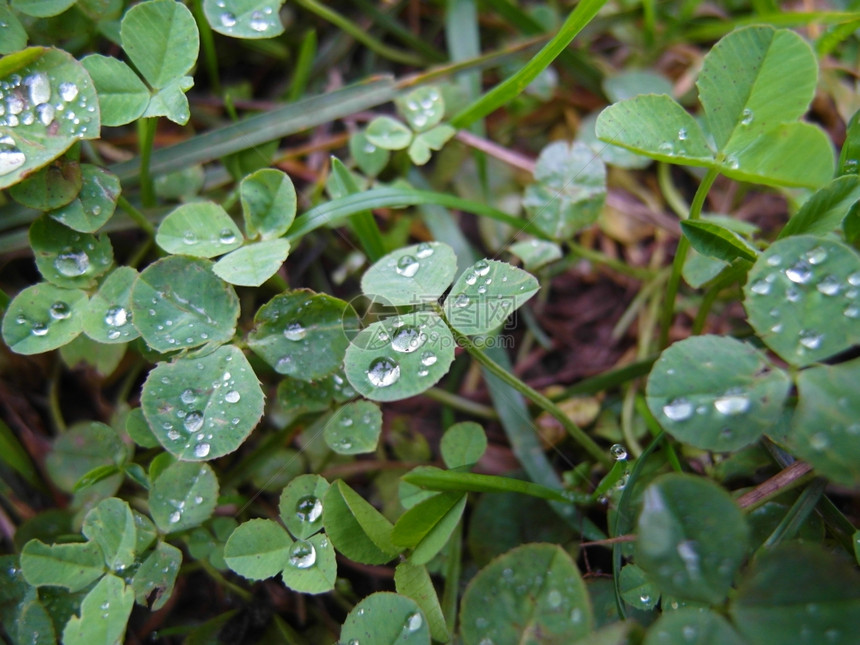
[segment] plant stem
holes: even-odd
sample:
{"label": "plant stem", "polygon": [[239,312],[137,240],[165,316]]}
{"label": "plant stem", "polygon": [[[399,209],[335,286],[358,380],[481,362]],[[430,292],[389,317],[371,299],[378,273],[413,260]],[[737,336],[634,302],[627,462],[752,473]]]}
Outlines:
{"label": "plant stem", "polygon": [[145,208],[149,208],[155,206],[156,202],[154,188],[150,171],[150,163],[156,130],[157,122],[155,117],[148,117],[139,119],[137,123],[140,158],[139,177],[142,203]]}
{"label": "plant stem", "polygon": [[452,328],[452,332],[457,342],[468,351],[471,356],[490,372],[502,381],[517,391],[559,421],[571,437],[593,458],[607,469],[611,468],[613,462],[605,450],[594,441],[557,406],[549,399],[532,388],[502,368],[490,358],[467,337]]}
{"label": "plant stem", "polygon": [[61,378],[61,364],[58,360],[55,365],[50,383],[48,395],[49,403],[49,410],[52,421],[58,432],[64,432],[67,427],[63,416],[59,400],[59,386]]}
{"label": "plant stem", "polygon": [[221,95],[222,91],[218,66],[218,62],[213,33],[202,7],[202,0],[193,0],[192,5],[192,11],[197,23],[199,33],[208,76],[213,90],[215,94]]}
{"label": "plant stem", "polygon": [[813,477],[811,466],[803,462],[796,461],[775,475],[735,500],[739,507],[748,512],[754,510],[771,499],[806,482]]}
{"label": "plant stem", "polygon": [[251,601],[253,596],[250,592],[228,580],[204,558],[195,561],[213,580],[224,588],[228,589],[246,603]]}
{"label": "plant stem", "polygon": [[[670,330],[675,311],[675,302],[682,275],[683,268],[689,247],[689,243],[686,238],[682,236],[679,241],[673,263],[672,270],[666,289],[661,318],[660,347],[666,347],[668,343]],[[696,220],[700,217],[703,205],[709,191],[719,172],[715,169],[709,169],[697,190],[690,208],[689,219]]]}
{"label": "plant stem", "polygon": [[647,280],[654,277],[654,272],[648,269],[631,266],[619,260],[610,257],[602,252],[590,249],[572,241],[568,241],[567,244],[571,251],[571,257],[567,258],[564,264],[565,270],[581,258],[583,258],[597,264],[601,264],[623,275],[626,275],[639,280]]}
{"label": "plant stem", "polygon": [[498,419],[498,415],[493,408],[475,402],[437,387],[433,387],[423,393],[427,397],[463,413],[482,418],[494,420]]}
{"label": "plant stem", "polygon": [[117,200],[117,205],[123,209],[136,224],[150,236],[154,236],[156,228],[141,211],[134,207],[125,197],[119,196]]}
{"label": "plant stem", "polygon": [[415,67],[423,67],[427,64],[424,59],[407,52],[386,45],[367,33],[367,31],[341,14],[315,0],[295,0],[296,4],[338,27],[357,41],[363,44],[380,56],[395,62]]}

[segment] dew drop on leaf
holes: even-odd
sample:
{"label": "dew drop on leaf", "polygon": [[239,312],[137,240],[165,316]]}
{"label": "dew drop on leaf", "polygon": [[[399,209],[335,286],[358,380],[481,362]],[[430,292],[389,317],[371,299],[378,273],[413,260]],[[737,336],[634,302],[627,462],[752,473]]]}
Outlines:
{"label": "dew drop on leaf", "polygon": [[89,257],[84,251],[70,252],[60,253],[55,260],[54,265],[58,272],[67,277],[78,277],[84,275],[90,268],[90,262]]}
{"label": "dew drop on leaf", "polygon": [[233,231],[229,228],[225,228],[220,231],[219,236],[219,241],[223,244],[231,244],[236,241],[236,237]]}
{"label": "dew drop on leaf", "polygon": [[414,632],[421,628],[423,624],[423,618],[419,612],[414,612],[408,616],[405,623],[404,628],[407,632]]}
{"label": "dew drop on leaf", "polygon": [[180,399],[184,404],[189,405],[195,402],[197,397],[195,393],[192,389],[188,388],[183,391],[180,396]]}
{"label": "dew drop on leaf", "polygon": [[204,416],[200,411],[195,410],[195,411],[189,413],[185,418],[183,424],[186,430],[190,433],[198,431],[203,426]]}
{"label": "dew drop on leaf", "polygon": [[295,568],[306,569],[314,565],[316,561],[316,551],[313,545],[308,542],[298,539],[290,549],[289,564]]}
{"label": "dew drop on leaf", "polygon": [[178,523],[181,518],[181,513],[178,511],[174,511],[169,517],[169,522],[173,524]]}
{"label": "dew drop on leaf", "polygon": [[210,444],[206,443],[200,443],[195,447],[194,451],[194,455],[199,458],[204,458],[209,454],[210,450]]}
{"label": "dew drop on leaf", "polygon": [[322,513],[323,507],[321,500],[315,496],[309,495],[299,499],[296,504],[296,516],[300,521],[312,523],[318,520]]}
{"label": "dew drop on leaf", "polygon": [[739,391],[730,390],[722,396],[715,399],[714,406],[719,413],[726,415],[734,415],[741,414],[747,411],[751,402],[748,397]]}
{"label": "dew drop on leaf", "polygon": [[752,110],[746,107],[742,112],[741,124],[745,126],[749,126],[753,122],[754,118],[754,114]]}
{"label": "dew drop on leaf", "polygon": [[8,174],[16,170],[26,162],[26,155],[18,149],[12,136],[2,136],[0,139],[0,176]]}
{"label": "dew drop on leaf", "polygon": [[628,459],[628,454],[626,449],[623,445],[619,444],[613,444],[610,448],[610,453],[613,458],[617,461],[622,461]]}
{"label": "dew drop on leaf", "polygon": [[410,353],[415,351],[421,347],[426,341],[426,335],[422,334],[418,328],[410,325],[404,325],[395,332],[391,342],[392,347],[395,351],[403,353]]}
{"label": "dew drop on leaf", "polygon": [[416,254],[419,259],[424,259],[433,255],[434,251],[433,247],[429,244],[425,242],[418,244]]}
{"label": "dew drop on leaf", "polygon": [[237,21],[235,15],[230,12],[224,12],[220,14],[219,19],[220,22],[223,27],[228,28],[235,26]]}
{"label": "dew drop on leaf", "polygon": [[763,279],[758,279],[750,284],[750,289],[754,294],[761,295],[766,295],[770,292],[771,288],[770,284],[767,280]]}
{"label": "dew drop on leaf", "polygon": [[458,307],[463,308],[469,305],[470,301],[469,296],[464,293],[459,293],[456,297],[454,301],[454,305]]}
{"label": "dew drop on leaf", "polygon": [[40,337],[45,336],[49,330],[47,325],[43,323],[39,322],[34,322],[31,329],[31,333],[35,336]]}
{"label": "dew drop on leaf", "polygon": [[420,263],[411,255],[403,255],[398,261],[395,268],[397,274],[410,278],[416,274],[420,267]]}
{"label": "dew drop on leaf", "polygon": [[486,260],[481,260],[474,265],[474,269],[475,273],[479,276],[484,276],[488,274],[491,268],[489,264]]}
{"label": "dew drop on leaf", "polygon": [[421,364],[428,367],[431,366],[437,362],[437,356],[431,351],[425,351],[421,356]]}
{"label": "dew drop on leaf", "polygon": [[297,341],[304,339],[307,335],[307,331],[300,322],[292,322],[284,330],[283,334],[288,340]]}
{"label": "dew drop on leaf", "polygon": [[837,295],[841,290],[841,284],[833,275],[827,275],[816,285],[816,289],[821,293],[825,295],[832,296]]}
{"label": "dew drop on leaf", "polygon": [[821,344],[823,338],[823,334],[820,334],[812,330],[801,330],[799,337],[799,342],[804,347],[811,350],[817,349]]}
{"label": "dew drop on leaf", "polygon": [[120,327],[125,325],[128,321],[128,312],[123,306],[112,306],[106,312],[104,320],[105,324],[111,327]]}
{"label": "dew drop on leaf", "polygon": [[666,417],[673,421],[683,421],[687,419],[692,415],[694,408],[693,404],[683,398],[677,398],[664,405],[662,410]]}
{"label": "dew drop on leaf", "polygon": [[398,363],[387,357],[378,357],[371,362],[366,373],[369,380],[374,386],[381,387],[387,387],[398,381],[400,377],[400,367]]}
{"label": "dew drop on leaf", "polygon": [[225,400],[229,403],[236,403],[240,400],[241,396],[239,392],[235,390],[231,390],[225,394]]}
{"label": "dew drop on leaf", "polygon": [[799,284],[805,284],[809,282],[812,277],[812,269],[806,261],[801,260],[786,270],[786,276],[793,282]]}
{"label": "dew drop on leaf", "polygon": [[57,301],[52,304],[49,311],[52,319],[61,320],[69,318],[71,315],[71,309],[67,303],[61,301]]}

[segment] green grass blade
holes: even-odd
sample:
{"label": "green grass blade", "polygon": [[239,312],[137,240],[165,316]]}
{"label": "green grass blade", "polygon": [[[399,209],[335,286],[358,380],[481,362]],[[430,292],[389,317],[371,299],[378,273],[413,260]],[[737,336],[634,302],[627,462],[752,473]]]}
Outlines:
{"label": "green grass blade", "polygon": [[498,85],[453,117],[450,123],[455,127],[462,128],[486,116],[519,95],[531,82],[565,50],[574,38],[596,15],[607,0],[582,0],[570,15],[554,38],[546,46],[515,74]]}
{"label": "green grass blade", "polygon": [[378,188],[330,201],[316,206],[297,219],[287,236],[291,242],[322,226],[338,222],[344,218],[361,212],[378,208],[402,208],[423,204],[436,204],[488,217],[515,227],[532,235],[543,236],[540,232],[530,223],[481,203],[442,193],[396,188]]}
{"label": "green grass blade", "polygon": [[[383,256],[386,252],[385,244],[377,224],[370,210],[357,212],[350,220],[351,228],[371,262],[375,262]],[[334,156],[331,161],[333,178],[340,186],[341,192],[349,194],[356,194],[360,192],[353,178],[342,162]]]}
{"label": "green grass blade", "polygon": [[[396,93],[394,82],[389,77],[354,85],[329,93],[313,97],[266,112],[200,135],[181,143],[154,151],[150,163],[150,171],[153,176],[161,175],[193,165],[203,163],[283,137],[387,102],[393,99]],[[125,187],[136,185],[139,181],[140,159],[136,158],[113,166],[109,169],[119,177]]]}
{"label": "green grass blade", "polygon": [[[495,492],[499,493],[512,492],[531,496],[546,500],[567,503],[574,501],[572,497],[558,489],[549,488],[532,482],[498,476],[441,470],[425,470],[406,474],[402,477],[404,481],[429,490],[461,492]],[[585,502],[590,501],[590,496],[584,495],[578,501]]]}
{"label": "green grass blade", "polygon": [[15,471],[31,486],[40,490],[44,489],[42,482],[29,456],[10,428],[0,419],[0,460]]}

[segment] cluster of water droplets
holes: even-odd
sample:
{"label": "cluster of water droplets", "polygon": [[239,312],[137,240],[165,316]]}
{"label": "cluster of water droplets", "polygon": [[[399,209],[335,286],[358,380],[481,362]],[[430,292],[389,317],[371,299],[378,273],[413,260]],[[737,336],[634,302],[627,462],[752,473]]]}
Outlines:
{"label": "cluster of water droplets", "polygon": [[[493,279],[487,276],[492,268],[487,260],[479,260],[469,271],[464,278],[465,283],[471,287],[477,285],[477,292],[480,296],[486,294],[488,288],[492,283]],[[470,303],[470,299],[468,295],[464,294],[459,294],[455,298],[455,305],[459,307],[465,307]]]}
{"label": "cluster of water droplets", "polygon": [[[15,128],[22,127],[46,129],[50,136],[58,133],[68,136],[82,137],[87,135],[96,109],[94,105],[88,103],[86,94],[80,93],[77,84],[67,81],[59,82],[53,77],[42,70],[11,75],[0,81],[0,127]],[[13,172],[26,163],[26,156],[12,136],[8,134],[0,137],[0,176]]]}
{"label": "cluster of water droplets", "polygon": [[[749,290],[753,297],[771,295],[779,277],[784,276],[788,282],[785,292],[785,300],[792,304],[800,302],[806,294],[818,293],[828,298],[844,297],[845,302],[842,308],[842,315],[846,318],[854,320],[860,318],[860,271],[855,271],[843,279],[825,268],[829,257],[827,249],[818,246],[787,262],[779,254],[772,254],[766,260],[766,265],[775,269],[766,275],[756,279],[749,284]],[[814,329],[801,329],[797,335],[798,353],[802,354],[806,350],[817,350],[824,340],[824,334]],[[784,326],[781,320],[782,312],[777,306],[770,310],[770,316],[776,320],[768,330],[777,335],[783,331]]]}
{"label": "cluster of water droplets", "polygon": [[441,96],[435,88],[431,88],[419,99],[411,98],[406,101],[405,106],[408,111],[409,116],[409,120],[414,127],[419,130],[423,129],[435,116],[439,108],[438,103],[440,102]]}
{"label": "cluster of water droplets", "polygon": [[277,29],[279,25],[279,19],[271,6],[266,6],[261,9],[256,9],[247,14],[243,14],[237,17],[228,7],[226,0],[218,0],[215,5],[220,11],[217,17],[217,23],[220,28],[230,33],[246,26],[251,30],[261,35]]}
{"label": "cluster of water droplets", "polygon": [[30,325],[30,332],[33,336],[40,337],[48,335],[52,324],[69,319],[72,315],[72,309],[70,305],[64,301],[58,300],[49,305],[47,311],[47,317],[43,317],[42,319],[32,320],[23,313],[17,315],[15,320],[17,325]]}
{"label": "cluster of water droplets", "polygon": [[[433,343],[438,337],[437,332],[426,333],[424,324],[412,325],[400,320],[396,320],[390,332],[383,329],[378,331],[374,340],[374,349],[382,349],[389,348],[393,351],[390,355],[378,356],[371,361],[366,370],[367,379],[376,387],[387,387],[397,382],[401,376],[401,365],[398,359],[398,355],[411,354],[423,349],[429,339]],[[438,360],[436,353],[430,349],[424,349],[419,356],[420,367],[416,370],[419,377],[425,377],[429,375],[430,369]]]}

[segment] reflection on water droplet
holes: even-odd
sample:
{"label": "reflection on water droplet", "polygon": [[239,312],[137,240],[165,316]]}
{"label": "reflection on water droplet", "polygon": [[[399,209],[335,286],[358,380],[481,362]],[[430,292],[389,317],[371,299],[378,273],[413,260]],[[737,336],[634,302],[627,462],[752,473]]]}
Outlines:
{"label": "reflection on water droplet", "polygon": [[200,443],[195,447],[194,451],[194,455],[199,458],[204,458],[209,454],[210,450],[210,445],[207,443]]}
{"label": "reflection on water droplet", "polygon": [[366,373],[369,380],[375,387],[387,387],[398,381],[400,377],[400,367],[398,363],[386,357],[380,357],[373,360],[370,364]]}
{"label": "reflection on water droplet", "polygon": [[457,307],[464,308],[470,304],[470,300],[469,296],[464,293],[460,293],[455,297],[454,301],[454,305]]}
{"label": "reflection on water droplet", "polygon": [[46,104],[37,105],[35,109],[37,118],[43,125],[48,126],[53,121],[55,114],[55,108],[50,103],[44,103]]}
{"label": "reflection on water droplet", "polygon": [[738,390],[733,389],[728,391],[722,396],[715,399],[714,406],[720,414],[729,415],[735,415],[743,413],[747,411],[751,402],[748,397]]}
{"label": "reflection on water droplet", "polygon": [[88,255],[83,251],[74,252],[70,251],[59,254],[54,261],[54,265],[57,271],[62,275],[68,277],[78,277],[84,275],[90,268],[90,261]]}
{"label": "reflection on water droplet", "polygon": [[183,422],[185,429],[190,433],[196,432],[202,427],[204,420],[204,416],[200,411],[196,410],[187,414]]}
{"label": "reflection on water droplet", "polygon": [[240,400],[241,396],[239,392],[235,390],[231,390],[225,394],[225,400],[229,403],[236,403]]}
{"label": "reflection on water droplet", "polygon": [[224,12],[220,14],[219,19],[220,22],[223,27],[228,28],[234,27],[237,21],[235,15],[230,12]]}
{"label": "reflection on water droplet", "polygon": [[230,228],[225,228],[220,231],[219,236],[219,241],[223,244],[233,244],[236,240],[236,235]]}
{"label": "reflection on water droplet", "polygon": [[316,551],[313,545],[306,541],[302,540],[297,540],[290,549],[289,564],[295,568],[306,569],[314,565],[316,561]]}
{"label": "reflection on water droplet", "polygon": [[741,124],[745,126],[749,126],[753,122],[754,118],[754,114],[752,110],[745,108],[742,112]]}
{"label": "reflection on water droplet", "polygon": [[120,327],[125,325],[128,321],[128,312],[123,306],[112,306],[107,311],[104,320],[107,325],[113,327]]}
{"label": "reflection on water droplet", "polygon": [[675,398],[667,404],[663,406],[662,411],[666,417],[673,421],[683,421],[689,418],[693,413],[694,405],[684,398],[680,398]]}
{"label": "reflection on water droplet", "polygon": [[53,319],[58,320],[68,319],[71,315],[71,309],[67,303],[61,301],[57,301],[50,306],[50,315]]}
{"label": "reflection on water droplet", "polygon": [[842,287],[838,279],[835,276],[829,275],[824,278],[816,285],[816,289],[822,294],[830,296],[836,295],[840,292]]}
{"label": "reflection on water droplet", "polygon": [[489,263],[485,260],[481,260],[475,264],[474,269],[475,273],[479,276],[484,276],[488,274],[491,268]]}
{"label": "reflection on water droplet", "polygon": [[406,620],[404,627],[405,631],[410,632],[414,632],[420,629],[423,624],[423,618],[419,612],[416,612],[409,615]]}
{"label": "reflection on water droplet", "polygon": [[843,311],[843,315],[848,318],[855,319],[860,318],[860,306],[855,305],[851,305]]}
{"label": "reflection on water droplet", "polygon": [[423,259],[429,257],[434,254],[434,248],[428,243],[424,242],[419,244],[417,248],[416,255],[418,258]]}
{"label": "reflection on water droplet", "polygon": [[431,351],[425,351],[421,356],[421,361],[422,365],[427,366],[431,366],[437,362],[437,356]]}
{"label": "reflection on water droplet", "polygon": [[169,522],[172,524],[178,523],[180,521],[181,517],[181,513],[178,511],[174,511],[169,517]]}
{"label": "reflection on water droplet", "polygon": [[64,82],[59,84],[59,92],[62,99],[67,102],[73,101],[78,95],[79,91],[77,85],[71,82]]}
{"label": "reflection on water droplet", "polygon": [[688,132],[686,128],[680,128],[678,131],[678,138],[680,141],[684,141],[688,139]]}
{"label": "reflection on water droplet", "polygon": [[8,174],[20,168],[26,161],[26,156],[18,149],[13,138],[9,135],[0,137],[0,176]]}
{"label": "reflection on water droplet", "polygon": [[856,287],[860,286],[860,270],[851,274],[847,277],[847,281],[851,286]]}
{"label": "reflection on water droplet", "polygon": [[304,339],[307,335],[307,331],[300,322],[293,322],[286,327],[283,333],[288,340],[297,341]]}
{"label": "reflection on water droplet", "polygon": [[180,396],[180,399],[184,404],[189,405],[195,402],[197,397],[193,389],[188,388],[183,391]]}
{"label": "reflection on water droplet", "polygon": [[818,265],[823,263],[827,259],[828,255],[826,249],[821,247],[817,247],[806,253],[806,258],[810,264],[814,265]]}
{"label": "reflection on water droplet", "polygon": [[465,281],[467,285],[474,285],[477,281],[477,275],[473,273],[469,273],[465,278]]}
{"label": "reflection on water droplet", "polygon": [[48,102],[51,97],[51,88],[48,76],[43,72],[36,72],[24,80],[24,84],[29,87],[29,91],[30,101],[32,105],[36,105]]}
{"label": "reflection on water droplet", "polygon": [[613,444],[610,448],[610,453],[613,458],[617,461],[622,461],[628,459],[628,453],[626,449],[623,445],[619,444]]}
{"label": "reflection on water droplet", "polygon": [[415,351],[423,345],[427,338],[425,334],[422,334],[418,328],[408,325],[397,329],[391,341],[391,346],[395,351],[403,353],[410,353]]}
{"label": "reflection on water droplet", "polygon": [[770,292],[771,288],[771,284],[767,280],[763,279],[758,279],[750,284],[750,291],[755,294],[760,295],[766,295]]}
{"label": "reflection on water droplet", "polygon": [[259,11],[254,11],[251,15],[249,25],[252,30],[259,32],[264,32],[269,28],[270,24],[266,19],[263,13]]}
{"label": "reflection on water droplet", "polygon": [[799,342],[805,348],[813,350],[819,348],[823,339],[823,334],[820,334],[812,330],[801,330],[799,337]]}
{"label": "reflection on water droplet", "polygon": [[323,508],[321,500],[315,496],[309,495],[299,499],[296,505],[296,517],[301,521],[311,523],[315,522],[320,518]]}
{"label": "reflection on water droplet", "polygon": [[47,325],[41,322],[34,322],[31,328],[32,335],[39,337],[45,336],[48,333],[49,329]]}
{"label": "reflection on water droplet", "polygon": [[396,267],[396,272],[400,275],[410,278],[414,276],[420,268],[419,262],[411,255],[403,255],[398,261]]}
{"label": "reflection on water droplet", "polygon": [[785,271],[787,277],[793,282],[799,284],[805,284],[809,282],[813,274],[810,266],[805,260],[800,260]]}

